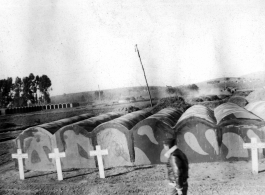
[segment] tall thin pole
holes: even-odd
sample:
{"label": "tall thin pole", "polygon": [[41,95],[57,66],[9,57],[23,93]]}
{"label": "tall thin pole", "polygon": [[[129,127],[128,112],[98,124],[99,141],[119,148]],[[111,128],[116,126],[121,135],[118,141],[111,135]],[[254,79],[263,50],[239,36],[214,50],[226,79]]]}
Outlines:
{"label": "tall thin pole", "polygon": [[140,54],[136,43],[135,48],[136,46],[136,50],[138,54],[142,68],[144,75],[147,87],[150,99],[150,102],[152,108],[152,100],[151,95],[148,84],[145,72],[141,59]]}

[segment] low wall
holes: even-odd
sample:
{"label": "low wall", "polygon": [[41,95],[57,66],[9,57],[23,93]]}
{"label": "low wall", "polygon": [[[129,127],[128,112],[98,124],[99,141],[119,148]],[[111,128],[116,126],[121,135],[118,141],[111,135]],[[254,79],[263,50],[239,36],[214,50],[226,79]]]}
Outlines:
{"label": "low wall", "polygon": [[56,109],[71,108],[80,106],[79,105],[79,103],[63,103],[61,104],[57,104],[39,105],[35,106],[19,107],[9,108],[5,109],[1,109],[0,115],[10,114],[14,114],[25,113],[41,111],[41,110]]}

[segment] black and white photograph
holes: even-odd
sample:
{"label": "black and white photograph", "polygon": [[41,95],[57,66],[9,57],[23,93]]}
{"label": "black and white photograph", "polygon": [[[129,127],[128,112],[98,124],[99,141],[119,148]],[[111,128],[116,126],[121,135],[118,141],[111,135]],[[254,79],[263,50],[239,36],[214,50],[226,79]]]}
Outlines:
{"label": "black and white photograph", "polygon": [[0,0],[0,195],[174,195],[265,195],[265,1],[257,0],[85,0]]}

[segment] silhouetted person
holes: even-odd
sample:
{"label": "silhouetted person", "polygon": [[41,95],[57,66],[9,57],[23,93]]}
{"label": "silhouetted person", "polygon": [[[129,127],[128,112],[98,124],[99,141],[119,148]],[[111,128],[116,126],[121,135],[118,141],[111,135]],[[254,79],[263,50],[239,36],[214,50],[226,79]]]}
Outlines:
{"label": "silhouetted person", "polygon": [[168,178],[170,182],[169,185],[173,186],[174,188],[172,195],[185,195],[187,194],[188,186],[188,182],[187,184],[189,166],[188,164],[188,160],[185,154],[177,147],[177,143],[176,139],[168,139],[164,141],[164,147],[167,152],[165,153],[165,157],[169,158],[168,159],[167,165],[168,173]]}

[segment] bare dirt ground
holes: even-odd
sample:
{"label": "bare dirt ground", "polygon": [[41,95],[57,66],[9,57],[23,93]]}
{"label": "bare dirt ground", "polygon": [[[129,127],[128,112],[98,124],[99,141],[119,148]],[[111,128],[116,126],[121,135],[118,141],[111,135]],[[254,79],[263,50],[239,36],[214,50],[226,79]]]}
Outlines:
{"label": "bare dirt ground", "polygon": [[[128,167],[118,167],[105,170],[106,179],[100,179],[96,169],[84,169],[63,171],[64,181],[58,181],[56,172],[33,172],[31,171],[25,172],[25,180],[20,180],[14,162],[10,162],[0,167],[0,194],[5,194],[9,195],[17,194],[21,195],[32,194],[50,195],[59,194],[95,195],[106,194],[143,194],[170,194],[172,189],[168,186],[166,165],[151,165]],[[260,173],[254,177],[251,172],[251,162],[222,162],[208,163],[190,164],[190,173],[188,194],[193,195],[244,195],[248,194],[257,195],[263,195],[265,191],[265,160],[260,160]]]}

